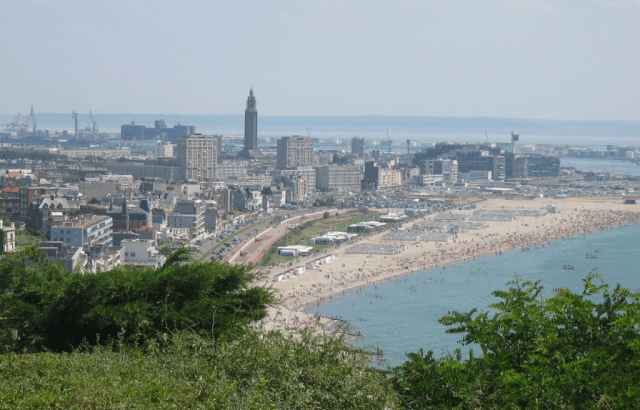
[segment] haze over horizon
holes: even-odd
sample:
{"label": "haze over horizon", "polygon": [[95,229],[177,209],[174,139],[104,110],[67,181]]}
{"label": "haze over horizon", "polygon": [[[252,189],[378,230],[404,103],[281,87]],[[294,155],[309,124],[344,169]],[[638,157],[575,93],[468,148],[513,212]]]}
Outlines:
{"label": "haze over horizon", "polygon": [[363,115],[564,120],[640,120],[640,82],[636,72],[640,62],[640,30],[636,29],[640,14],[640,0],[517,0],[490,0],[481,3],[458,1],[301,1],[218,3],[193,0],[176,3],[168,1],[93,1],[3,0],[4,21],[0,28],[0,53],[11,58],[0,69],[0,113],[14,116],[34,106],[36,112],[131,113],[143,114],[172,113],[187,115],[241,115],[250,86],[254,87],[260,116],[359,116]]}

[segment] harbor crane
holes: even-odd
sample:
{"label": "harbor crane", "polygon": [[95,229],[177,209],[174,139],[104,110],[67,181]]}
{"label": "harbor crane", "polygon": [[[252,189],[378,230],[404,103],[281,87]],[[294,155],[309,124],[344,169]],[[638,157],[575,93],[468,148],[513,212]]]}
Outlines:
{"label": "harbor crane", "polygon": [[391,154],[393,143],[390,139],[388,129],[386,131],[387,135],[388,151],[389,155]]}
{"label": "harbor crane", "polygon": [[74,134],[74,138],[76,138],[77,140],[78,134],[78,113],[75,112],[75,109],[72,113],[72,118],[73,118],[75,123]]}
{"label": "harbor crane", "polygon": [[34,119],[35,116],[33,106],[31,108],[30,114],[25,121],[23,125],[24,128],[28,129],[30,126],[30,125]]}

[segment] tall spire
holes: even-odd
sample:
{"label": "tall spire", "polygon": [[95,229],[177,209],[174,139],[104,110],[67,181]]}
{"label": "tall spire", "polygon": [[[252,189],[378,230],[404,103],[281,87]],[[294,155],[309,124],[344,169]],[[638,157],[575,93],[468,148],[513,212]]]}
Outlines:
{"label": "tall spire", "polygon": [[251,86],[249,95],[246,103],[245,118],[244,149],[237,155],[242,158],[251,158],[262,157],[264,156],[258,148],[258,114],[257,105],[252,86]]}
{"label": "tall spire", "polygon": [[256,111],[257,113],[257,106],[256,101],[252,87],[251,87],[249,96],[247,100],[246,109],[248,111]]}

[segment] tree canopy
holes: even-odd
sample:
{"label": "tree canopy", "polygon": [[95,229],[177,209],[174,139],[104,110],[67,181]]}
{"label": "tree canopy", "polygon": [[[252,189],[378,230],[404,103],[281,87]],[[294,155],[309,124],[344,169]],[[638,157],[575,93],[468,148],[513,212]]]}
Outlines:
{"label": "tree canopy", "polygon": [[119,266],[109,271],[96,274],[70,274],[59,264],[51,263],[44,252],[32,247],[0,260],[0,289],[4,290],[0,295],[0,318],[4,318],[5,325],[18,333],[19,340],[3,339],[6,346],[33,351],[68,351],[86,341],[90,344],[117,338],[131,342],[139,342],[147,338],[153,338],[160,334],[183,329],[201,332],[213,333],[217,336],[242,333],[250,323],[266,317],[266,307],[277,302],[272,289],[250,285],[263,275],[248,265],[229,265],[212,262],[203,263],[190,260],[190,250],[180,249],[170,256],[164,266],[158,269],[148,268],[142,269],[129,265]]}
{"label": "tree canopy", "polygon": [[451,312],[441,318],[440,323],[452,327],[447,332],[463,335],[461,344],[479,344],[483,355],[477,358],[471,349],[468,359],[463,360],[460,350],[440,358],[434,358],[432,351],[408,354],[409,360],[395,369],[394,382],[407,408],[592,408],[640,408],[640,293],[617,286],[611,291],[598,275],[591,272],[584,280],[584,290],[579,294],[564,288],[557,290],[552,298],[544,299],[539,295],[543,288],[539,282],[528,282],[518,279],[509,283],[510,287],[507,291],[496,291],[492,294],[502,300],[490,306],[498,313],[477,313],[476,309],[465,313]]}

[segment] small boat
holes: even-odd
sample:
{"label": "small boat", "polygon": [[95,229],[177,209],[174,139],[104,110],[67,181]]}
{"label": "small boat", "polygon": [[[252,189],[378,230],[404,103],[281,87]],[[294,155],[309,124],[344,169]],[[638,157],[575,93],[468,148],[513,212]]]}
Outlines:
{"label": "small boat", "polygon": [[595,250],[596,253],[600,252],[600,250]]}
{"label": "small boat", "polygon": [[594,254],[588,254],[587,253],[586,258],[598,258],[598,256]]}
{"label": "small boat", "polygon": [[571,270],[575,269],[575,267],[571,265],[565,264],[563,267],[563,269],[571,269]]}

